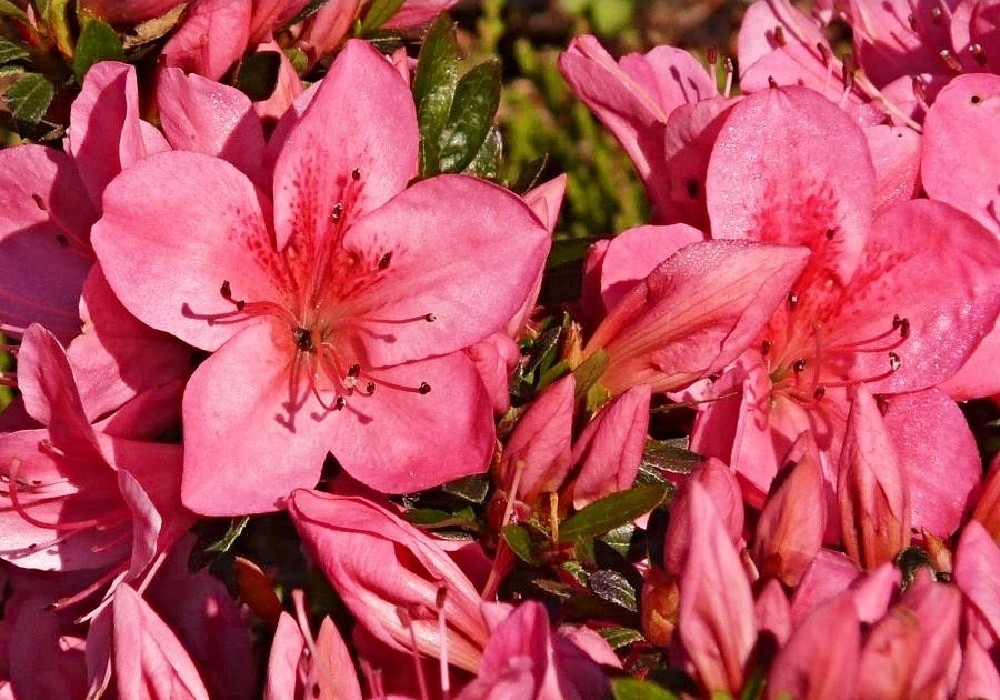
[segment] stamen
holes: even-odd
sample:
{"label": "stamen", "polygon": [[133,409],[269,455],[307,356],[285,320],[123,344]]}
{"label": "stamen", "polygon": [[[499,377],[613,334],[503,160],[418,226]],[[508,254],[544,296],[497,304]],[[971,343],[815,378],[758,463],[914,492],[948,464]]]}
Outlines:
{"label": "stamen", "polygon": [[728,99],[731,95],[733,80],[735,69],[734,64],[731,57],[727,57],[722,64],[727,75],[724,92],[724,97]]}
{"label": "stamen", "polygon": [[445,603],[447,598],[448,590],[447,585],[441,585],[438,590],[436,601],[436,605],[438,612],[438,630],[440,650],[439,661],[439,672],[441,680],[441,688],[442,700],[450,700],[450,678],[448,660],[448,645],[447,622],[445,610]]}
{"label": "stamen", "polygon": [[980,65],[985,65],[987,62],[987,58],[981,44],[977,43],[972,43],[968,48],[969,53],[970,53],[975,61]]}
{"label": "stamen", "polygon": [[408,611],[402,608],[398,608],[397,611],[403,623],[409,630],[411,641],[411,655],[416,673],[419,692],[422,700],[430,697],[428,691],[425,677],[418,648],[418,644],[412,618]]}
{"label": "stamen", "polygon": [[962,72],[962,67],[960,63],[951,51],[947,49],[944,49],[940,51],[939,55],[942,60],[947,66],[950,69],[956,73]]}
{"label": "stamen", "polygon": [[343,206],[341,202],[336,202],[333,207],[331,211],[330,218],[332,223],[337,223],[341,220],[343,212]]}
{"label": "stamen", "polygon": [[786,46],[786,42],[782,26],[780,25],[776,25],[773,31],[773,34],[775,42],[779,48]]}
{"label": "stamen", "polygon": [[774,89],[778,87],[778,85],[773,76],[769,75],[768,80],[769,88]]}
{"label": "stamen", "polygon": [[792,369],[796,374],[802,373],[806,369],[807,363],[806,359],[797,359],[792,364]]}
{"label": "stamen", "polygon": [[352,180],[356,182],[361,180],[361,171],[358,167],[352,170],[351,175]]}
{"label": "stamen", "polygon": [[234,300],[232,296],[231,286],[229,280],[224,280],[220,289],[220,294],[225,301],[233,303],[238,311],[242,311],[245,307],[245,300]]}

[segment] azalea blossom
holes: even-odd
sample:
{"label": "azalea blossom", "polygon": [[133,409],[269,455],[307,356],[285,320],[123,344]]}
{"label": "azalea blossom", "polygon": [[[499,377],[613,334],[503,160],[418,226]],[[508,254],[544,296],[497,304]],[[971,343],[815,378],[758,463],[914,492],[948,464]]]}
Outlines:
{"label": "azalea blossom", "polygon": [[[493,443],[490,400],[473,363],[458,351],[500,329],[519,307],[539,272],[548,247],[548,232],[519,198],[495,186],[465,176],[442,176],[405,187],[416,173],[418,130],[409,90],[391,65],[362,41],[347,45],[300,119],[285,136],[273,172],[273,200],[259,195],[245,175],[221,160],[197,153],[169,153],[146,161],[115,180],[105,197],[105,215],[95,228],[94,244],[115,293],[140,319],[215,354],[195,371],[184,397],[185,467],[182,498],[195,511],[214,514],[271,511],[294,488],[314,485],[328,449],[352,475],[379,489],[397,492],[420,489],[484,469]],[[254,439],[232,441],[238,432]],[[150,221],[150,206],[162,213]]]}

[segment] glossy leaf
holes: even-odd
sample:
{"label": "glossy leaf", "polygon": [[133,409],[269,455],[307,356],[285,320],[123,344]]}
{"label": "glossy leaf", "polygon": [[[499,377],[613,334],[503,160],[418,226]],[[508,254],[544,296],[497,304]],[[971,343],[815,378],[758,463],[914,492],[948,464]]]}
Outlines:
{"label": "glossy leaf", "polygon": [[575,539],[598,536],[631,521],[649,511],[662,501],[668,491],[667,486],[656,484],[646,484],[624,491],[615,493],[589,505],[563,522],[560,528],[560,541],[569,542]]}
{"label": "glossy leaf", "polygon": [[5,39],[0,38],[0,64],[7,63],[25,58],[27,58],[30,54],[27,50],[18,44]]}
{"label": "glossy leaf", "polygon": [[591,590],[601,599],[626,609],[632,612],[638,612],[638,605],[636,591],[627,579],[620,573],[610,570],[600,570],[591,574],[589,582]]}
{"label": "glossy leaf", "polygon": [[531,535],[527,529],[516,524],[512,524],[504,527],[502,531],[502,536],[504,540],[515,554],[521,559],[527,563],[531,564],[535,563],[535,559],[531,539]]}
{"label": "glossy leaf", "polygon": [[612,693],[614,700],[678,700],[678,696],[654,683],[630,678],[621,678],[612,681]]}
{"label": "glossy leaf", "polygon": [[495,127],[491,127],[478,152],[463,172],[485,179],[494,181],[498,181],[502,160],[503,142],[501,132]]}
{"label": "glossy leaf", "polygon": [[460,172],[470,164],[486,140],[499,104],[501,84],[501,74],[499,60],[490,59],[470,69],[457,83],[447,123],[441,132],[439,158],[441,172]]}
{"label": "glossy leaf", "polygon": [[403,0],[373,0],[357,33],[361,36],[365,36],[369,33],[379,28],[395,14],[403,4]]}
{"label": "glossy leaf", "polygon": [[425,177],[439,173],[439,145],[442,133],[448,121],[458,81],[458,70],[459,54],[452,23],[449,17],[443,14],[431,25],[420,51],[413,84],[414,99],[417,106],[421,137],[420,156],[420,174]]}

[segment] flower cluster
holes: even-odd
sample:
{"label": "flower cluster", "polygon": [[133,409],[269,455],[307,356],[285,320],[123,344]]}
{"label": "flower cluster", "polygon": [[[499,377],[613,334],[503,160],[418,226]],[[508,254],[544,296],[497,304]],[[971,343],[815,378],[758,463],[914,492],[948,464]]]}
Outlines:
{"label": "flower cluster", "polygon": [[[738,76],[711,51],[707,69],[691,54],[666,46],[615,60],[593,36],[577,36],[559,59],[564,78],[631,157],[652,205],[652,221],[593,244],[584,257],[580,298],[558,309],[538,304],[567,177],[515,193],[476,166],[489,152],[489,118],[465,106],[490,64],[460,72],[438,43],[450,25],[435,22],[417,61],[346,36],[352,28],[419,29],[453,4],[445,0],[293,2],[81,0],[86,17],[118,27],[173,16],[148,81],[126,62],[97,61],[84,72],[61,148],[31,143],[0,150],[0,347],[14,365],[0,375],[13,400],[0,414],[0,697],[452,698],[757,697],[1000,697],[1000,461],[979,445],[961,406],[971,400],[1000,400],[1000,76],[1000,33],[994,0],[825,3],[810,17],[785,0],[759,0],[750,7],[739,34]],[[233,74],[267,51],[279,57],[270,94],[252,101]],[[823,32],[830,21],[850,24],[855,46],[839,59]]]}

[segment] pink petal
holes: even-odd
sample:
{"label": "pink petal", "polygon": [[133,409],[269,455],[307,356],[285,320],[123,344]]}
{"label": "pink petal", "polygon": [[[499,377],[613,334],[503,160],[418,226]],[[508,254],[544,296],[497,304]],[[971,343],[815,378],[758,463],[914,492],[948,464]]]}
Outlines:
{"label": "pink petal", "polygon": [[520,348],[508,335],[501,333],[494,333],[478,343],[471,345],[464,351],[476,366],[490,397],[495,415],[503,415],[510,407],[510,395],[509,390],[511,374],[520,358]]}
{"label": "pink petal", "polygon": [[927,570],[923,570],[902,597],[900,604],[919,621],[920,636],[919,640],[920,658],[910,681],[915,697],[942,697],[947,695],[954,684],[961,652],[959,646],[959,630],[963,604],[962,595],[958,588],[934,581]]}
{"label": "pink petal", "polygon": [[966,525],[958,545],[952,578],[964,595],[968,604],[981,614],[991,629],[995,640],[1000,634],[1000,584],[995,574],[1000,568],[1000,549],[978,521],[973,520]]}
{"label": "pink petal", "polygon": [[940,538],[947,539],[958,529],[972,496],[981,479],[982,465],[975,439],[959,406],[936,389],[885,397],[883,419],[903,468],[906,472],[909,487],[913,527],[926,530]]}
{"label": "pink petal", "polygon": [[208,698],[208,693],[191,659],[172,631],[136,592],[125,583],[116,588],[114,599],[114,654],[118,693],[124,698],[144,697],[157,699]]}
{"label": "pink petal", "polygon": [[921,658],[920,639],[920,620],[908,609],[898,606],[876,624],[865,643],[860,662],[859,695],[872,698],[885,698],[902,697],[912,693],[911,680]]}
{"label": "pink petal", "polygon": [[57,448],[84,460],[100,460],[95,433],[85,415],[66,354],[54,335],[37,324],[33,324],[25,332],[18,356],[18,384],[29,414],[48,427],[52,442]]}
{"label": "pink petal", "polygon": [[743,686],[744,669],[756,636],[752,597],[749,583],[728,534],[724,529],[710,498],[700,485],[693,484],[689,501],[693,527],[689,556],[680,580],[680,604],[678,630],[686,652],[697,669],[702,685],[711,692],[721,691],[735,693]]}
{"label": "pink petal", "polygon": [[1000,177],[1000,140],[994,127],[1000,107],[1000,75],[977,73],[956,77],[941,91],[927,115],[922,143],[922,184],[931,198],[945,202],[970,215],[995,234],[1000,234],[1000,193],[997,188]]}
{"label": "pink petal", "polygon": [[[391,264],[383,281],[371,287],[357,303],[355,317],[367,361],[376,368],[447,353],[465,347],[501,329],[519,309],[540,273],[549,247],[549,234],[524,203],[514,195],[491,184],[465,176],[447,175],[419,182],[347,230],[343,243],[345,250],[355,252],[363,260],[377,261],[391,253]],[[421,319],[431,313],[435,322],[385,323],[382,319]]]}
{"label": "pink petal", "polygon": [[802,270],[807,260],[807,251],[800,248],[764,245],[743,241],[704,241],[688,245],[656,268],[643,285],[633,289],[603,322],[586,347],[607,349],[611,365],[600,381],[614,394],[640,382],[650,384],[654,391],[676,390],[723,367],[743,352],[768,320],[775,307],[785,299],[789,287]]}
{"label": "pink petal", "polygon": [[522,501],[532,503],[543,492],[557,492],[561,487],[571,465],[571,442],[575,402],[574,395],[576,385],[573,375],[569,374],[546,388],[538,395],[518,421],[505,447],[500,468],[500,482],[508,491],[518,479],[516,496]]}
{"label": "pink petal", "polygon": [[419,650],[437,657],[443,642],[438,635],[437,602],[440,588],[447,587],[443,608],[448,624],[448,646],[450,663],[467,670],[475,670],[489,637],[482,611],[479,594],[457,566],[428,536],[371,502],[361,498],[298,490],[289,499],[289,513],[306,546],[322,570],[361,625],[382,642],[399,651],[408,652],[411,644],[410,630],[401,618],[399,610],[409,611]]}
{"label": "pink petal", "polygon": [[163,48],[162,55],[164,66],[180,68],[189,73],[197,73],[213,80],[219,80],[244,53],[248,45],[252,3],[248,0],[197,0],[192,6],[182,23]]}
{"label": "pink petal", "polygon": [[996,323],[975,349],[958,371],[950,378],[939,385],[940,389],[957,402],[978,398],[984,398],[1000,394],[1000,374],[993,370],[1000,365],[1000,323]]}
{"label": "pink petal", "polygon": [[85,186],[95,206],[100,207],[103,192],[109,182],[120,172],[148,155],[170,149],[161,137],[151,144],[146,142],[152,137],[149,131],[142,129],[139,117],[139,98],[135,67],[117,62],[101,62],[91,67],[84,80],[80,94],[72,104],[68,136],[69,152],[75,160]]}
{"label": "pink petal", "polygon": [[308,0],[266,0],[262,2],[254,2],[250,31],[251,43],[258,43],[265,40],[275,30],[284,26],[305,8],[308,4]]}
{"label": "pink petal", "polygon": [[535,187],[524,194],[523,199],[550,233],[554,231],[556,226],[566,189],[568,176],[564,173]]}
{"label": "pink petal", "polygon": [[849,694],[858,681],[861,631],[855,606],[849,594],[842,594],[817,609],[797,627],[774,661],[768,678],[767,698],[793,697],[820,700],[841,698],[846,690]]}
{"label": "pink petal", "polygon": [[[347,44],[327,74],[314,98],[284,144],[275,166],[274,189],[275,230],[278,250],[299,236],[317,245],[333,228],[330,215],[337,203],[341,204],[340,227],[348,227],[365,214],[377,209],[402,190],[417,173],[419,135],[415,110],[408,88],[388,62],[367,43],[359,40]],[[410,232],[404,226],[400,234]]]}
{"label": "pink petal", "polygon": [[[346,422],[343,415],[329,415],[318,421],[310,413],[322,414],[323,410],[311,397],[297,413],[291,429],[286,421],[292,357],[274,346],[271,323],[259,322],[245,328],[198,367],[188,384],[183,401],[184,433],[184,464],[182,498],[185,506],[198,513],[216,515],[234,515],[275,510],[280,507],[280,501],[294,489],[315,484],[335,430]],[[233,435],[253,436],[251,440],[234,440]]]}
{"label": "pink petal", "polygon": [[[66,343],[80,331],[77,307],[84,278],[94,259],[89,244],[89,227],[98,216],[70,157],[56,150],[36,145],[25,145],[0,151],[0,315],[4,323],[24,328],[34,322],[42,323]],[[46,276],[37,274],[38,269],[46,269]]]}
{"label": "pink petal", "polygon": [[968,698],[988,698],[1000,695],[1000,670],[987,651],[970,635],[966,635],[960,675],[955,693],[957,697]]}
{"label": "pink petal", "polygon": [[84,285],[80,308],[83,330],[68,347],[67,354],[76,376],[82,404],[89,420],[95,420],[117,409],[139,394],[173,382],[185,380],[191,371],[191,348],[170,335],[152,329],[140,322],[126,310],[108,285],[99,265],[94,265]]}
{"label": "pink petal", "polygon": [[[349,399],[345,409],[327,417],[324,422],[329,448],[348,473],[374,489],[389,493],[404,493],[430,488],[461,477],[483,472],[487,467],[495,440],[490,399],[474,365],[462,352],[376,371],[374,380],[381,385],[372,397]],[[424,381],[432,388],[426,395],[413,391]],[[403,390],[392,389],[393,384],[408,388]]]}
{"label": "pink petal", "polygon": [[254,110],[262,121],[273,123],[277,121],[289,108],[302,93],[304,89],[302,82],[292,63],[279,45],[272,41],[256,46],[255,52],[271,51],[278,54],[280,63],[277,82],[271,95],[265,100],[254,103]]}
{"label": "pink petal", "polygon": [[416,28],[431,22],[438,14],[450,10],[452,6],[456,4],[457,0],[405,0],[400,9],[382,27],[389,30],[395,29],[400,30]]}
{"label": "pink petal", "polygon": [[827,549],[821,549],[807,570],[793,596],[791,609],[793,626],[797,627],[812,611],[848,589],[852,582],[856,580],[861,573],[856,564],[846,555],[841,552]]}
{"label": "pink petal", "polygon": [[542,605],[535,601],[527,601],[516,608],[507,619],[491,630],[490,640],[485,649],[476,679],[465,689],[460,697],[466,700],[495,698],[506,692],[511,694],[516,687],[521,697],[536,697],[552,664],[552,635],[549,624],[549,617]]}
{"label": "pink petal", "polygon": [[852,392],[852,403],[843,450],[840,459],[837,489],[844,549],[862,568],[871,569],[894,558],[910,541],[910,494],[907,473],[901,466],[892,441],[873,397],[862,385]]}
{"label": "pink petal", "polygon": [[642,226],[627,230],[617,235],[609,244],[602,263],[600,276],[601,294],[604,309],[613,309],[627,292],[647,278],[658,265],[689,244],[704,240],[704,235],[696,229],[685,224],[675,224],[668,226]]}
{"label": "pink petal", "polygon": [[884,124],[868,127],[864,130],[872,157],[876,180],[875,207],[877,212],[891,205],[912,199],[917,192],[920,163],[921,135],[909,128]]}
{"label": "pink petal", "polygon": [[286,612],[282,612],[270,648],[266,683],[263,697],[267,700],[291,700],[302,695],[304,691],[302,680],[299,673],[299,666],[306,648],[303,635],[293,617]]}
{"label": "pink petal", "polygon": [[800,295],[809,289],[809,298],[822,296],[825,282],[831,275],[846,283],[860,261],[872,215],[874,175],[865,135],[841,109],[816,93],[796,86],[754,94],[732,108],[711,156],[706,185],[713,238],[746,238],[768,242],[807,246],[813,251],[808,267],[795,286]]}
{"label": "pink petal", "polygon": [[792,589],[796,587],[820,548],[826,526],[826,509],[824,505],[823,474],[818,459],[814,454],[807,453],[798,464],[791,466],[783,481],[769,496],[758,522],[754,549],[758,566],[762,575],[779,578]]}
{"label": "pink petal", "polygon": [[363,0],[341,0],[326,3],[304,23],[301,43],[303,48],[308,54],[313,64],[325,54],[333,52],[344,40],[350,32],[351,27],[358,18]]}
{"label": "pink petal", "polygon": [[639,385],[631,388],[613,400],[599,412],[583,430],[573,446],[572,463],[580,466],[572,489],[574,507],[578,509],[609,494],[630,488],[636,478],[646,441],[649,418],[651,391],[647,385]]}
{"label": "pink petal", "polygon": [[763,639],[766,633],[778,647],[783,646],[787,641],[791,633],[790,603],[783,590],[782,585],[777,579],[772,579],[767,582],[755,601],[754,614],[759,640]]}
{"label": "pink petal", "polygon": [[219,157],[230,162],[243,172],[254,182],[263,184],[262,160],[265,143],[263,129],[248,97],[238,90],[195,74],[187,75],[178,68],[167,68],[160,73],[157,94],[161,125],[173,149],[199,152]]}
{"label": "pink petal", "polygon": [[994,457],[984,481],[982,488],[978,495],[978,499],[972,517],[979,522],[989,533],[995,541],[1000,542],[1000,455]]}
{"label": "pink petal", "polygon": [[273,300],[282,298],[275,287],[281,269],[257,194],[246,176],[224,161],[198,153],[171,152],[142,161],[111,185],[106,192],[104,217],[93,228],[93,243],[107,280],[126,308],[145,324],[173,334],[194,346],[213,351],[242,327],[227,322],[211,323],[205,318],[231,315],[235,307],[220,295],[223,282],[230,282],[234,299]]}
{"label": "pink petal", "polygon": [[[868,383],[871,392],[890,393],[928,388],[953,375],[992,328],[1000,307],[1000,290],[995,271],[1000,268],[1000,241],[965,215],[940,202],[916,200],[887,209],[875,221],[866,250],[865,259],[842,294],[840,308],[825,322],[829,346],[858,344],[852,378],[886,378]],[[871,339],[893,331],[894,316],[908,320],[908,337],[897,343],[895,334],[879,343]],[[888,352],[863,351],[881,346],[892,350],[899,361],[898,371],[889,373],[895,363]]]}

